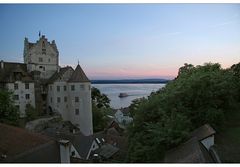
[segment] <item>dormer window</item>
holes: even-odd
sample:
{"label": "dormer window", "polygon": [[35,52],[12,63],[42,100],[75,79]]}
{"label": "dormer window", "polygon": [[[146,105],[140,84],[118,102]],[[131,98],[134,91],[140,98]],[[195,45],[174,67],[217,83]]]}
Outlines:
{"label": "dormer window", "polygon": [[42,54],[46,55],[46,49],[42,49]]}
{"label": "dormer window", "polygon": [[43,40],[42,44],[42,48],[45,48],[45,42]]}

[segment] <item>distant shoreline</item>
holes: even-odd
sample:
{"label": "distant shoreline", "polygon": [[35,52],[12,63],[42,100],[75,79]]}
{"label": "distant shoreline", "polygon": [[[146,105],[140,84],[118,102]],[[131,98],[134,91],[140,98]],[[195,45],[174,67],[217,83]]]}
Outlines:
{"label": "distant shoreline", "polygon": [[172,80],[162,79],[124,79],[122,80],[91,80],[91,83],[94,84],[165,84],[169,82],[170,81]]}

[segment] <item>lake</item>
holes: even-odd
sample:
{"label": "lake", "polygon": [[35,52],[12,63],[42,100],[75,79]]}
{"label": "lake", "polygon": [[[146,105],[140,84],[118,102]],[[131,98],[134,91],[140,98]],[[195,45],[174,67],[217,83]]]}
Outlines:
{"label": "lake", "polygon": [[[165,84],[92,84],[92,86],[98,88],[101,92],[102,93],[106,94],[111,101],[110,102],[110,106],[115,109],[123,108],[124,107],[128,107],[131,103],[131,101],[138,98],[145,97],[149,96],[151,93],[152,92],[156,91],[165,86]],[[129,96],[121,98],[118,97],[120,93],[127,93]]]}

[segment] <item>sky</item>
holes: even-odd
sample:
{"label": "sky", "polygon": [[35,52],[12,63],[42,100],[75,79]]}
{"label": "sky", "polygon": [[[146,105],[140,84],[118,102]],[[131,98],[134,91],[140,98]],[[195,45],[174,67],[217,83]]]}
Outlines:
{"label": "sky", "polygon": [[223,68],[227,68],[234,64],[240,62],[240,4],[35,4],[14,4],[10,5],[4,4],[0,4],[0,18],[1,22],[0,27],[0,59],[5,61],[16,62],[23,62],[23,52],[24,38],[27,37],[30,42],[35,42],[39,39],[38,35],[40,31],[50,41],[55,40],[59,51],[61,67],[69,65],[75,67],[79,63],[87,75],[91,79],[158,78],[175,78],[179,68],[186,63],[197,65],[201,65],[207,62],[220,63]]}

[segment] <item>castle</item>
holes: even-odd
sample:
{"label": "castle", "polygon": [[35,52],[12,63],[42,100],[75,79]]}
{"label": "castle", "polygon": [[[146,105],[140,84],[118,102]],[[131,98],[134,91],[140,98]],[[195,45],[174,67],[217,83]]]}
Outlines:
{"label": "castle", "polygon": [[0,87],[5,88],[13,92],[13,99],[16,107],[19,109],[21,117],[25,117],[26,104],[30,104],[37,109],[38,112],[54,113],[55,112],[61,114],[64,121],[69,121],[80,129],[81,132],[86,136],[93,134],[92,116],[91,93],[91,83],[78,63],[75,70],[70,66],[64,67],[59,67],[59,53],[56,44],[54,40],[50,43],[44,35],[41,35],[36,43],[30,43],[26,37],[24,41],[24,50],[23,55],[24,59],[24,63],[14,63],[1,61],[0,72]]}

